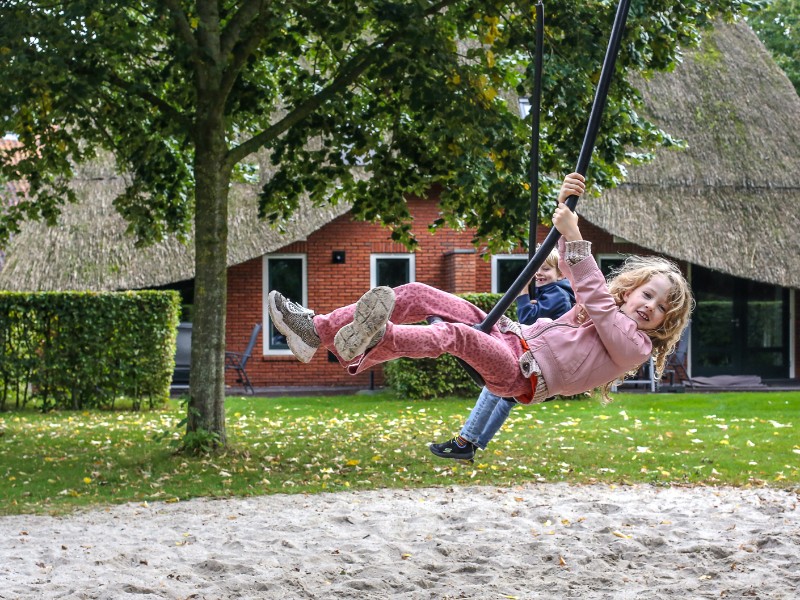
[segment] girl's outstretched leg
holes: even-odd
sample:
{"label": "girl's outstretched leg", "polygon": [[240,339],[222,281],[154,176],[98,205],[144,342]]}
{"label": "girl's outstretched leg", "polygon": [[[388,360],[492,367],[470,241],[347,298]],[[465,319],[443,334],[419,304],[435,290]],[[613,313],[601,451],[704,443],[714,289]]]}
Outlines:
{"label": "girl's outstretched leg", "polygon": [[495,327],[488,333],[481,332],[469,325],[444,321],[429,325],[399,325],[389,322],[384,336],[377,345],[347,367],[350,374],[357,374],[377,364],[400,357],[417,358],[435,358],[447,353],[462,359],[475,369],[484,380],[486,387],[494,394],[505,397],[514,397],[530,392],[530,383],[522,374],[517,361],[524,351],[517,337],[511,333],[502,333]]}
{"label": "girl's outstretched leg", "polygon": [[[487,315],[474,305],[459,297],[422,283],[410,283],[394,288],[395,301],[388,318],[394,324],[407,324],[423,322],[429,315],[436,315],[449,322],[463,323],[472,325],[481,322]],[[375,332],[367,345],[362,348],[366,335],[356,335],[357,344],[352,344],[353,349],[346,349],[345,355],[340,354],[338,346],[345,346],[344,339],[354,333],[353,328],[347,328],[355,321],[356,303],[333,310],[329,313],[314,316],[313,320],[314,326],[323,346],[335,353],[342,363],[349,363],[360,355],[353,351],[363,352],[375,345],[380,338],[381,328],[374,328]],[[362,327],[356,326],[355,331],[362,332]],[[372,289],[364,295],[370,297]],[[385,299],[377,304],[387,304]],[[339,335],[340,330],[345,330],[344,334]],[[372,314],[368,308],[365,314]]]}
{"label": "girl's outstretched leg", "polygon": [[396,304],[390,319],[393,324],[412,324],[425,321],[428,316],[439,316],[445,321],[470,325],[478,324],[484,320],[486,313],[468,301],[455,295],[425,284],[416,282],[399,286],[394,289],[396,296]]}
{"label": "girl's outstretched leg", "polygon": [[349,363],[379,342],[389,318],[395,323],[403,324],[423,322],[428,316],[436,315],[448,322],[473,325],[482,321],[487,315],[476,306],[461,298],[422,283],[409,283],[393,289],[383,286],[371,289],[357,303],[339,308],[325,315],[316,315],[311,311],[289,300],[276,291],[269,292],[269,312],[274,325],[286,338],[290,349],[301,362],[310,362],[320,344],[334,351],[344,363]]}

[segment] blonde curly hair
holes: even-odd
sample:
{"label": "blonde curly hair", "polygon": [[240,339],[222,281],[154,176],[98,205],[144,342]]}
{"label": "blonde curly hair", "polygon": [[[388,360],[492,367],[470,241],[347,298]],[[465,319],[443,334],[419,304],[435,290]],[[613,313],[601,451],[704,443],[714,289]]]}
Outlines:
{"label": "blonde curly hair", "polygon": [[[627,257],[623,264],[611,273],[608,280],[608,288],[618,307],[624,305],[626,294],[651,280],[655,275],[662,275],[668,279],[671,285],[668,295],[669,308],[661,325],[655,329],[645,331],[652,341],[656,380],[662,376],[668,356],[674,351],[684,330],[687,326],[694,304],[692,292],[688,283],[676,264],[664,258],[653,256],[634,256]],[[603,391],[604,398],[608,399],[608,392],[613,382],[609,382]]]}

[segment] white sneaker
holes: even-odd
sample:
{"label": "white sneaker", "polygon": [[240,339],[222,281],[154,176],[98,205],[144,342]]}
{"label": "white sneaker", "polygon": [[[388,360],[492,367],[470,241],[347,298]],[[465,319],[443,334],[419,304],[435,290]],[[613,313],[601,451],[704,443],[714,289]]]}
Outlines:
{"label": "white sneaker", "polygon": [[357,303],[352,323],[344,326],[335,335],[334,344],[338,353],[345,361],[349,362],[379,342],[385,331],[386,325],[391,315],[395,302],[394,290],[386,286],[380,286],[370,290],[363,295]]}
{"label": "white sneaker", "polygon": [[289,300],[277,291],[273,290],[269,293],[268,302],[268,310],[273,324],[278,331],[285,336],[290,350],[302,362],[306,363],[310,362],[321,343],[321,341],[314,328],[312,319],[315,313]]}

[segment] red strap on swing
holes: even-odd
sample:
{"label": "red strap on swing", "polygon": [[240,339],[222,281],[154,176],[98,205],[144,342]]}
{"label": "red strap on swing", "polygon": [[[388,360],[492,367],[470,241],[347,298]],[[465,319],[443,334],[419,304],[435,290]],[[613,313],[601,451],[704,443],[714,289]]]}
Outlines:
{"label": "red strap on swing", "polygon": [[[531,385],[531,391],[530,395],[526,394],[520,395],[514,398],[518,403],[526,405],[531,403],[535,394],[536,389],[538,382],[538,377],[536,374],[532,374],[529,378]],[[520,342],[525,352],[529,352],[529,347],[525,340],[521,337],[519,337]]]}

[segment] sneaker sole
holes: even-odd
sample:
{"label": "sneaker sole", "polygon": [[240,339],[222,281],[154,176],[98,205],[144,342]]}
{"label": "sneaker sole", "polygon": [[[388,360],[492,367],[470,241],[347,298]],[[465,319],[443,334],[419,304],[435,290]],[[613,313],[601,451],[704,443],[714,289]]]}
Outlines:
{"label": "sneaker sole", "polygon": [[475,454],[474,450],[470,453],[459,454],[449,453],[443,452],[436,449],[432,445],[428,447],[432,453],[437,456],[442,458],[460,460],[466,460],[470,461],[473,460]]}
{"label": "sneaker sole", "polygon": [[375,336],[379,333],[389,320],[395,303],[395,296],[393,288],[382,286],[370,290],[363,295],[357,303],[352,323],[344,326],[335,334],[334,345],[341,358],[348,362],[365,352]]}
{"label": "sneaker sole", "polygon": [[283,319],[282,315],[275,303],[275,295],[278,293],[274,290],[269,293],[268,300],[268,310],[273,324],[278,331],[285,336],[290,350],[295,356],[299,360],[304,363],[310,362],[316,352],[317,348],[308,345],[295,333],[290,329]]}

